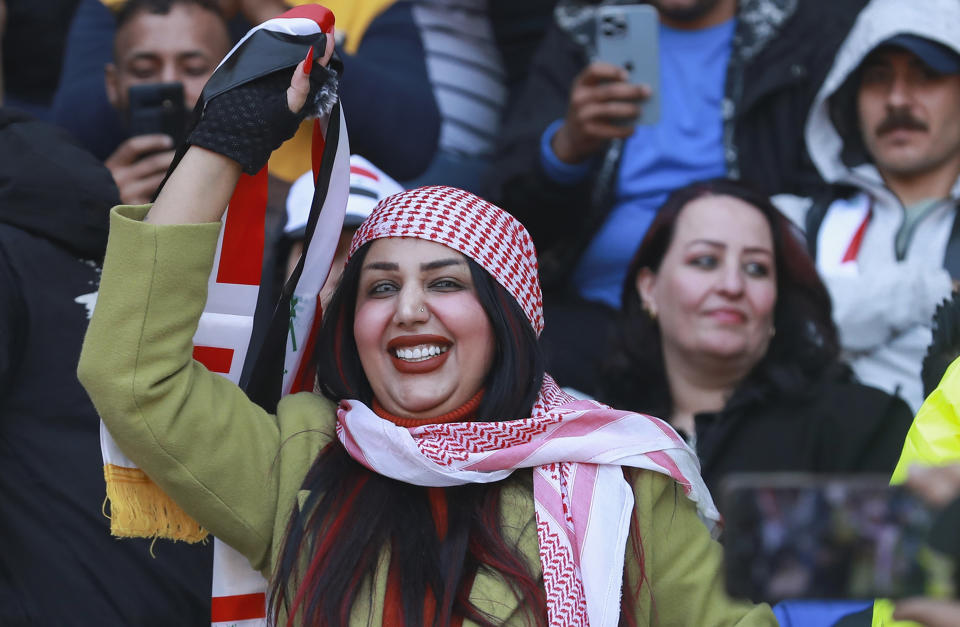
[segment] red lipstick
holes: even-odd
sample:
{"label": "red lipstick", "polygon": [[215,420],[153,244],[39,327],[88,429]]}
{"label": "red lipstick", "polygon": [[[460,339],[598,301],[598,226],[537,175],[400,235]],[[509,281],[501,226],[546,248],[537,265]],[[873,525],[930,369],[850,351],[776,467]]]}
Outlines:
{"label": "red lipstick", "polygon": [[396,356],[396,350],[406,348],[425,345],[434,345],[444,347],[448,347],[452,345],[451,341],[443,336],[422,334],[424,335],[414,335],[400,336],[391,340],[387,345],[387,351],[396,370],[406,374],[419,374],[429,372],[440,368],[445,362],[449,355],[449,350],[429,358],[413,362],[402,359]]}

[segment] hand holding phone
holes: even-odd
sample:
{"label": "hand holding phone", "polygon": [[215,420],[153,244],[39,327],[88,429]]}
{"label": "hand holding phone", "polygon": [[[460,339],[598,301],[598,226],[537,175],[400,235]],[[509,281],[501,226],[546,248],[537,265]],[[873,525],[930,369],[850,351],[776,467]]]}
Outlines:
{"label": "hand holding phone", "polygon": [[597,9],[595,39],[597,60],[623,69],[626,73],[625,80],[632,85],[644,85],[648,90],[647,96],[635,115],[629,118],[630,123],[647,124],[656,124],[660,117],[659,86],[659,17],[655,8],[647,4],[604,5]]}
{"label": "hand holding phone", "polygon": [[635,123],[652,124],[659,120],[659,83],[658,14],[650,5],[616,5],[598,7],[595,24],[596,60],[589,64],[573,81],[565,120],[554,136],[551,146],[557,157],[565,163],[580,163],[599,153],[610,140],[626,138],[633,134]]}
{"label": "hand holding phone", "polygon": [[121,202],[125,204],[137,205],[151,202],[157,190],[174,158],[173,142],[170,137],[164,134],[135,135],[125,141],[104,161],[117,186]]}
{"label": "hand holding phone", "polygon": [[131,86],[128,91],[127,109],[125,117],[130,138],[126,140],[106,159],[105,164],[110,171],[118,188],[121,201],[126,204],[143,204],[151,201],[173,160],[176,146],[185,139],[187,120],[182,83],[151,83]]}
{"label": "hand holding phone", "polygon": [[563,124],[554,135],[552,148],[559,159],[567,163],[579,163],[595,155],[612,139],[625,139],[633,133],[633,123],[623,125],[622,119],[635,119],[644,99],[650,95],[649,89],[644,86],[630,84],[626,81],[627,73],[621,68],[602,62],[593,62],[574,79]]}
{"label": "hand holding phone", "polygon": [[164,134],[170,136],[176,145],[180,145],[185,137],[187,122],[187,112],[185,107],[183,87],[181,83],[157,83],[134,85],[128,89],[127,123],[129,134],[135,136],[154,134]]}

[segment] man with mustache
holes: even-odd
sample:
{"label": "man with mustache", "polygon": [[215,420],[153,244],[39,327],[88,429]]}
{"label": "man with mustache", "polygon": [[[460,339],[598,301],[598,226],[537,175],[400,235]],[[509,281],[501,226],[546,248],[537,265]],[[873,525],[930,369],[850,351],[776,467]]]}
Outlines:
{"label": "man with mustache", "polygon": [[806,230],[807,240],[832,297],[841,341],[857,376],[864,382],[900,395],[917,411],[923,399],[919,367],[931,338],[931,320],[937,305],[948,296],[960,277],[960,221],[955,219],[960,195],[960,51],[960,5],[954,0],[931,0],[919,4],[894,0],[873,0],[863,11],[838,52],[832,68],[814,101],[806,127],[805,139],[812,160],[829,187],[812,198],[778,197],[779,206]]}

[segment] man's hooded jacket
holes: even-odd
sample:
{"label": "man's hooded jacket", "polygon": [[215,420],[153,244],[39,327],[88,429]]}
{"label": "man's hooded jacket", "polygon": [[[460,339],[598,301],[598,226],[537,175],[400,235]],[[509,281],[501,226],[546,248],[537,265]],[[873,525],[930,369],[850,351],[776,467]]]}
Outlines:
{"label": "man's hooded jacket", "polygon": [[[948,248],[960,246],[960,231],[954,225],[960,193],[960,178],[954,184],[949,198],[930,207],[912,228],[901,233],[905,210],[863,148],[855,110],[857,70],[870,51],[895,35],[917,35],[960,52],[960,4],[955,0],[926,0],[922,2],[875,0],[865,8],[836,55],[836,59],[812,106],[805,133],[809,153],[822,178],[831,186],[824,198],[777,197],[778,206],[808,232],[819,270],[830,293],[841,342],[855,373],[863,382],[902,395],[915,412],[923,401],[920,374],[921,361],[931,340],[931,321],[937,305],[951,293],[951,279],[960,279],[960,248],[948,256]],[[858,226],[865,223],[858,245],[852,247]]]}

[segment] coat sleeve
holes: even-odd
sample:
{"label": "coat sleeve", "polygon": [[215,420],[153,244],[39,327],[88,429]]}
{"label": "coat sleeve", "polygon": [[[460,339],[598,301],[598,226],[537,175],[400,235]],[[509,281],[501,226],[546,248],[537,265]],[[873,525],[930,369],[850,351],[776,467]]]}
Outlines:
{"label": "coat sleeve", "polygon": [[776,626],[777,622],[769,606],[731,599],[726,593],[723,576],[721,544],[711,538],[706,527],[697,515],[695,504],[685,496],[680,485],[665,475],[641,470],[633,481],[642,551],[637,555],[632,546],[633,537],[627,547],[627,594],[635,594],[636,624],[650,624],[653,616],[657,617],[656,624],[710,626]]}
{"label": "coat sleeve", "polygon": [[936,389],[927,398],[918,412],[908,432],[899,460],[892,476],[891,483],[900,484],[906,480],[910,464],[937,465],[960,462],[960,358],[950,365]]}
{"label": "coat sleeve", "polygon": [[863,269],[855,276],[824,275],[823,279],[833,301],[833,316],[839,330],[841,343],[846,350],[854,352],[866,352],[888,343],[891,339],[916,326],[929,327],[937,306],[950,295],[952,284],[948,271],[901,262],[894,265],[873,269]]}
{"label": "coat sleeve", "polygon": [[149,477],[209,531],[247,556],[255,567],[260,567],[269,553],[277,504],[278,474],[272,470],[281,435],[276,420],[248,399],[238,387],[192,359],[192,341],[206,297],[207,284],[220,227],[219,223],[192,225],[158,226],[140,222],[147,207],[120,207],[112,211],[110,234],[97,305],[85,338],[77,375],[118,445]]}

